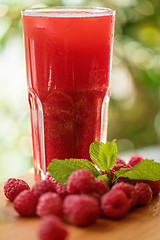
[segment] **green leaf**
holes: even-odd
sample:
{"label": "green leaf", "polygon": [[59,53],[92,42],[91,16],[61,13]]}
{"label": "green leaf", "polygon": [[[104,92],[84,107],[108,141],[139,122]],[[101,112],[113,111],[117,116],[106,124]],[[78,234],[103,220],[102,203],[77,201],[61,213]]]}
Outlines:
{"label": "green leaf", "polygon": [[100,173],[91,162],[85,159],[75,159],[69,158],[71,159],[67,159],[63,160],[66,162],[64,163],[67,163],[73,166],[78,168],[79,169],[89,169],[94,175],[96,177],[102,174],[100,174]]}
{"label": "green leaf", "polygon": [[89,150],[91,160],[95,163],[100,170],[104,170],[102,167],[99,157],[99,153],[101,148],[104,144],[104,143],[96,141],[92,143],[91,144]]}
{"label": "green leaf", "polygon": [[85,159],[67,159],[63,160],[53,159],[51,164],[49,165],[48,170],[51,174],[52,177],[56,179],[55,180],[63,184],[66,184],[68,179],[68,178],[72,172],[77,170],[80,169],[88,169],[93,173],[95,177],[97,177],[102,174],[96,169],[92,163]]}
{"label": "green leaf", "polygon": [[114,182],[120,177],[125,177],[131,179],[138,179],[154,181],[160,180],[160,164],[156,162],[153,161],[155,160],[149,160],[147,159],[142,161],[133,167],[129,169],[124,169],[122,168],[114,173],[114,175],[113,182]]}
{"label": "green leaf", "polygon": [[56,181],[61,183],[63,184],[67,184],[68,177],[69,177],[72,172],[77,170],[80,168],[71,165],[67,163],[66,164],[64,160],[62,160],[54,159],[52,163],[51,162],[47,170],[50,172],[52,177],[55,178]]}
{"label": "green leaf", "polygon": [[109,184],[109,180],[106,174],[102,174],[104,175],[101,175],[95,178],[97,179],[101,179],[105,181]]}
{"label": "green leaf", "polygon": [[103,169],[107,171],[109,174],[110,172],[110,168],[111,170],[114,166],[116,162],[117,156],[117,146],[115,142],[115,140],[111,141],[113,142],[108,142],[103,145],[100,150],[99,154],[99,158]]}

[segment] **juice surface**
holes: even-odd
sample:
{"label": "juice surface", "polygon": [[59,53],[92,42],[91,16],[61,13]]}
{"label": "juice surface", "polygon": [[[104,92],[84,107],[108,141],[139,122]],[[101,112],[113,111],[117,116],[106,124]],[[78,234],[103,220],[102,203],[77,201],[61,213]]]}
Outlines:
{"label": "juice surface", "polygon": [[45,155],[46,165],[48,166],[52,159],[56,158],[60,159],[71,158],[84,158],[90,160],[89,155],[89,145],[96,140],[101,141],[101,122],[104,109],[104,102],[108,96],[111,66],[111,52],[113,40],[114,24],[114,16],[110,15],[106,16],[78,17],[57,17],[49,16],[23,16],[23,22],[25,42],[27,74],[29,97],[31,108],[32,135],[33,143],[33,159],[41,165],[41,161],[42,155]]}

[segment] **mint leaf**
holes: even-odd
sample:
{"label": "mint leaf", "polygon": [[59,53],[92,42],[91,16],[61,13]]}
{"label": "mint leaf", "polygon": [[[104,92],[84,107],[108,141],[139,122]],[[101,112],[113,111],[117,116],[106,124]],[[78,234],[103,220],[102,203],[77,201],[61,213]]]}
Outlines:
{"label": "mint leaf", "polygon": [[99,158],[103,169],[107,171],[108,174],[110,174],[110,168],[111,170],[114,166],[116,162],[117,156],[117,146],[115,142],[115,140],[111,141],[113,142],[108,142],[104,144],[101,148],[99,152]]}
{"label": "mint leaf", "polygon": [[129,169],[124,169],[122,168],[114,173],[114,175],[113,182],[114,182],[120,177],[125,177],[131,179],[138,179],[154,181],[160,180],[160,164],[156,162],[153,161],[155,160],[149,160],[147,159],[140,162],[136,165],[133,167]]}
{"label": "mint leaf", "polygon": [[100,173],[91,162],[85,159],[73,159],[69,158],[71,159],[65,159],[64,162],[69,164],[73,166],[78,168],[79,169],[89,169],[94,175],[96,177],[102,174],[100,174]]}
{"label": "mint leaf", "polygon": [[80,168],[71,165],[65,162],[65,160],[62,160],[54,159],[52,163],[50,163],[49,167],[47,169],[51,174],[52,177],[55,178],[56,181],[61,183],[63,184],[67,184],[68,177],[69,177],[72,172],[77,170]]}
{"label": "mint leaf", "polygon": [[48,170],[51,174],[52,177],[56,179],[55,180],[63,184],[67,184],[68,177],[69,177],[72,172],[77,170],[80,169],[88,169],[93,173],[95,177],[97,177],[102,174],[96,169],[92,163],[85,159],[67,159],[63,160],[53,159],[51,164],[49,165]]}
{"label": "mint leaf", "polygon": [[99,157],[99,153],[101,148],[104,144],[104,143],[96,141],[92,143],[91,144],[89,150],[91,160],[95,163],[100,170],[104,170],[102,167]]}
{"label": "mint leaf", "polygon": [[105,181],[109,184],[109,180],[106,174],[102,174],[104,175],[101,175],[95,178],[97,179],[101,179]]}

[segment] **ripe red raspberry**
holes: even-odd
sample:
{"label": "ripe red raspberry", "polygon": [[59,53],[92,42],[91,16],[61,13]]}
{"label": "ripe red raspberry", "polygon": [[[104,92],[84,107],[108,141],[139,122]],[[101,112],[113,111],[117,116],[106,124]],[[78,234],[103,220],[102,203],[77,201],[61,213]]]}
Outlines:
{"label": "ripe red raspberry", "polygon": [[53,182],[49,180],[44,180],[42,181],[41,181],[35,184],[32,189],[33,193],[37,198],[37,199],[43,194],[47,192],[55,192],[55,186]]}
{"label": "ripe red raspberry", "polygon": [[113,171],[115,171],[113,172],[120,170],[118,169],[123,168],[127,169],[132,167],[128,164],[124,163],[116,163],[112,170]]}
{"label": "ripe red raspberry", "polygon": [[[114,176],[114,172],[119,170],[121,168],[130,168],[132,167],[128,164],[124,162],[118,160],[117,162],[116,160],[116,163],[114,167],[110,170],[110,177],[112,180]],[[100,171],[100,172],[102,175],[107,174],[108,177],[107,171]]]}
{"label": "ripe red raspberry", "polygon": [[[112,168],[110,171],[110,176],[111,180],[112,180],[114,176],[114,172],[115,172]],[[108,174],[107,175],[108,177]]]}
{"label": "ripe red raspberry", "polygon": [[94,192],[94,191],[96,187],[95,178],[91,171],[87,169],[79,169],[81,170],[74,171],[69,177],[67,185],[68,192],[72,194],[77,193],[87,193]]}
{"label": "ripe red raspberry", "polygon": [[107,171],[104,171],[100,170],[99,172],[103,175],[107,174]]}
{"label": "ripe red raspberry", "polygon": [[57,183],[55,187],[56,189],[56,191],[61,198],[62,199],[64,199],[68,194],[69,196],[69,193],[67,189],[67,186],[65,185],[60,184],[62,183]]}
{"label": "ripe red raspberry", "polygon": [[62,201],[60,197],[57,193],[48,192],[42,195],[41,195],[38,201],[37,210],[37,215],[41,216],[52,215],[61,216],[62,214]]}
{"label": "ripe red raspberry", "polygon": [[110,189],[108,185],[104,180],[100,179],[98,179],[94,180],[96,181],[96,193],[97,193],[101,196],[110,190]]}
{"label": "ripe red raspberry", "polygon": [[102,196],[101,201],[101,207],[103,215],[110,218],[115,219],[121,218],[126,216],[129,210],[129,206],[130,207],[128,199],[126,195],[123,191],[119,190],[112,190]]}
{"label": "ripe red raspberry", "polygon": [[50,172],[46,172],[45,180],[50,178],[51,177],[51,173]]}
{"label": "ripe red raspberry", "polygon": [[114,173],[115,172],[119,170],[120,168],[124,168],[127,169],[132,167],[128,164],[124,163],[116,163],[114,167],[110,170],[110,175],[112,180],[113,179]]}
{"label": "ripe red raspberry", "polygon": [[[112,168],[110,171],[110,177],[112,180],[114,176],[114,172],[116,171],[112,171]],[[100,171],[101,174],[104,175],[106,174],[108,178],[108,174],[107,171]]]}
{"label": "ripe red raspberry", "polygon": [[24,181],[20,179],[11,178],[5,183],[4,188],[4,193],[7,198],[11,201],[13,201],[18,194],[24,190],[30,190],[30,188],[28,184]]}
{"label": "ripe red raspberry", "polygon": [[144,160],[145,159],[141,156],[137,154],[133,156],[130,158],[130,159],[128,164],[132,166],[132,167],[139,163],[140,162]]}
{"label": "ripe red raspberry", "polygon": [[49,180],[53,182],[54,184],[55,182],[55,186],[57,182],[56,181],[52,176],[51,178],[51,175],[48,171],[46,174],[45,180]]}
{"label": "ripe red raspberry", "polygon": [[156,181],[142,180],[134,180],[138,182],[136,183],[147,183],[150,187],[152,191],[153,195],[153,196],[157,196],[159,194],[160,190],[160,180]]}
{"label": "ripe red raspberry", "polygon": [[122,158],[118,157],[117,156],[116,163],[117,164],[126,164],[124,160]]}
{"label": "ripe red raspberry", "polygon": [[[116,159],[118,159],[115,164],[115,165],[110,171],[110,177],[112,180],[114,176],[114,172],[119,170],[121,168],[127,168],[125,169],[131,168],[131,166],[123,161],[122,159],[118,158]],[[100,171],[100,172],[102,175],[107,174],[108,177],[108,175],[106,171]]]}
{"label": "ripe red raspberry", "polygon": [[157,196],[160,192],[160,180],[156,181],[151,181],[145,180],[146,183],[149,184],[150,187],[153,193],[153,196]]}
{"label": "ripe red raspberry", "polygon": [[[110,178],[113,179],[115,170],[111,169],[110,172]],[[107,171],[100,171],[101,174],[104,175],[105,175],[106,173],[107,177],[109,177]]]}
{"label": "ripe red raspberry", "polygon": [[134,186],[131,185],[123,182],[116,184],[112,187],[112,190],[119,190],[123,191],[126,195],[128,199],[130,207],[131,208],[135,206],[137,202],[138,197],[137,194],[136,190],[135,190]]}
{"label": "ripe red raspberry", "polygon": [[144,206],[142,205],[147,205],[152,199],[152,191],[149,185],[145,183],[138,183],[135,185],[135,189],[137,193],[138,197],[137,205]]}
{"label": "ripe red raspberry", "polygon": [[101,195],[96,192],[91,192],[93,193],[85,194],[86,195],[95,199],[98,203],[99,205],[100,203]]}
{"label": "ripe red raspberry", "polygon": [[45,216],[42,220],[39,229],[38,233],[40,240],[65,240],[67,238],[68,234],[68,232],[66,228],[63,224],[61,220],[57,217],[52,215],[53,216]]}
{"label": "ripe red raspberry", "polygon": [[25,217],[34,216],[36,215],[37,199],[34,195],[32,191],[26,190],[23,191],[15,198],[14,203],[14,207],[15,209],[20,215]]}
{"label": "ripe red raspberry", "polygon": [[123,182],[131,185],[135,185],[137,182],[135,184],[135,180],[123,177],[119,177],[115,183],[116,184]]}
{"label": "ripe red raspberry", "polygon": [[100,214],[100,210],[98,202],[94,198],[84,195],[76,195],[72,194],[74,195],[70,195],[65,198],[63,204],[63,212],[66,220],[70,223],[81,227],[89,225],[95,223],[98,218]]}

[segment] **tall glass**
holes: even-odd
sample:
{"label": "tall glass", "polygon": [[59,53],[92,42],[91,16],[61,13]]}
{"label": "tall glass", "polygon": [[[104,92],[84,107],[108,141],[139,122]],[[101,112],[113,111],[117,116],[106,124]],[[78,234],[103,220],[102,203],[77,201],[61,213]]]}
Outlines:
{"label": "tall glass", "polygon": [[115,14],[113,10],[105,8],[91,8],[85,7],[81,8],[69,7],[58,7],[54,8],[34,9],[22,11],[25,47],[28,90],[31,118],[33,149],[33,158],[35,173],[35,179],[39,180],[45,177],[47,167],[54,158],[60,159],[71,158],[81,158],[90,160],[89,153],[89,145],[96,140],[105,142],[107,134],[107,122],[108,106],[110,94],[110,83],[111,69]]}

